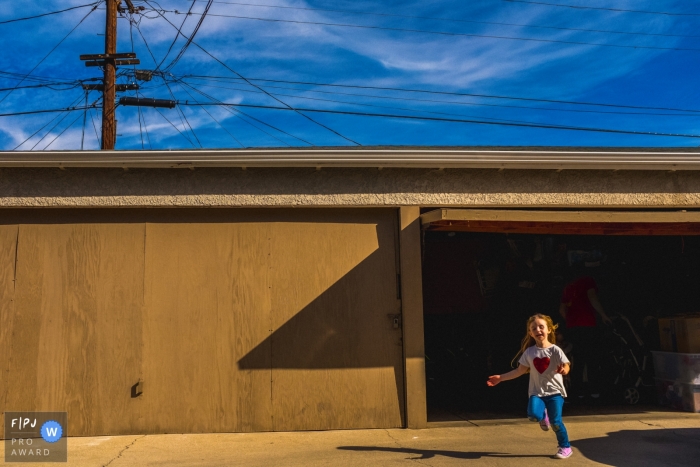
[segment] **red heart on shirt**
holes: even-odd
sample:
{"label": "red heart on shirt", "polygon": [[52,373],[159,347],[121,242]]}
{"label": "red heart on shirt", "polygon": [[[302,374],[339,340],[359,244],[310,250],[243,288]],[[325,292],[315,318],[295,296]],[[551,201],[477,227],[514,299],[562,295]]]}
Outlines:
{"label": "red heart on shirt", "polygon": [[544,357],[546,358],[534,358],[533,362],[535,367],[537,371],[541,374],[548,368],[550,363],[550,358],[548,357]]}

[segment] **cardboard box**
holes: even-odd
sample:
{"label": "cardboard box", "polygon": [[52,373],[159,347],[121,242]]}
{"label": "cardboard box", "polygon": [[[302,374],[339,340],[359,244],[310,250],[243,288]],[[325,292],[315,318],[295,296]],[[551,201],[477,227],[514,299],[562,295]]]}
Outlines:
{"label": "cardboard box", "polygon": [[668,352],[695,353],[700,353],[700,315],[695,314],[691,315],[658,319],[659,326],[661,350]]}

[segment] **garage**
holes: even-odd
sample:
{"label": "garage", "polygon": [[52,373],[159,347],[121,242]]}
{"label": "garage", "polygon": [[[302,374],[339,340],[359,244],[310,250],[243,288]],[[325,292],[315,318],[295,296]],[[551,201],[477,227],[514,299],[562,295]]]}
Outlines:
{"label": "garage", "polygon": [[594,279],[601,304],[614,321],[611,327],[598,322],[600,353],[600,391],[595,391],[594,397],[587,393],[587,367],[579,388],[569,380],[570,402],[583,408],[575,410],[623,410],[655,403],[656,397],[649,350],[659,350],[657,318],[697,311],[700,298],[700,213],[686,210],[664,211],[508,210],[452,209],[423,210],[421,218],[423,232],[422,241],[427,400],[429,421],[522,414],[526,403],[527,381],[525,377],[489,389],[485,384],[488,375],[507,372],[524,336],[526,318],[536,313],[548,314],[560,325],[561,346],[575,359],[576,350],[566,338],[567,330],[559,309],[564,288],[579,275]]}
{"label": "garage", "polygon": [[396,209],[334,210],[245,209],[59,210],[18,210],[3,211],[0,233],[2,284],[2,369],[0,384],[4,407],[26,411],[66,411],[72,436],[138,433],[202,433],[400,427],[404,425],[403,359],[400,330],[392,317],[399,315],[396,228],[398,218]]}
{"label": "garage", "polygon": [[[293,148],[98,152],[84,151],[16,152],[0,154],[0,354],[5,356],[0,374],[0,403],[5,411],[35,410],[68,412],[70,436],[167,433],[239,432],[360,428],[425,428],[436,413],[522,416],[525,378],[486,392],[485,376],[506,370],[522,336],[523,318],[539,310],[556,316],[570,258],[600,265],[587,270],[596,280],[602,304],[611,312],[624,313],[647,346],[655,344],[645,336],[657,317],[697,310],[700,157],[694,148],[418,148]],[[600,398],[605,407],[621,407],[622,391]],[[641,390],[636,408],[648,403],[647,394]]]}

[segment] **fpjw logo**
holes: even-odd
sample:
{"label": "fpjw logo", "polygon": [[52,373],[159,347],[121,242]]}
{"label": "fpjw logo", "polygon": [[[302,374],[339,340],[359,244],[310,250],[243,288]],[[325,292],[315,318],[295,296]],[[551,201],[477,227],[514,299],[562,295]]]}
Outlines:
{"label": "fpjw logo", "polygon": [[5,412],[5,462],[67,462],[67,412]]}

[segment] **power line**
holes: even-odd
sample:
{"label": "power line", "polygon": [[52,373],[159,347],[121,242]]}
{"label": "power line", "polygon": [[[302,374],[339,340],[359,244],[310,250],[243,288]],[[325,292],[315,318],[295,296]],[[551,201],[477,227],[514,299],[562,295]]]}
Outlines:
{"label": "power line", "polygon": [[[82,135],[81,138],[81,151],[84,150],[85,131],[87,120],[87,109],[85,109],[83,115]],[[86,105],[87,107],[88,103],[89,90],[85,90],[85,107]]]}
{"label": "power line", "polygon": [[[658,116],[685,117],[692,117],[697,118],[697,114],[693,113],[664,113],[642,112],[609,111],[578,109],[569,109],[527,106],[480,103],[411,98],[350,93],[334,91],[324,91],[308,89],[304,89],[282,86],[266,85],[265,88],[280,89],[324,94],[350,96],[377,99],[396,100],[400,101],[434,103],[466,106],[506,108],[548,111],[579,113],[588,113],[608,115]],[[215,86],[211,84],[200,84],[200,86],[210,87],[219,89],[234,90],[245,92],[260,92],[245,89],[220,86]],[[295,94],[290,97],[305,98]],[[201,78],[189,78],[194,79],[205,80]],[[275,94],[284,96],[286,94]]]}
{"label": "power line", "polygon": [[[473,118],[480,118],[469,115],[457,114],[450,113],[407,108],[399,107],[393,107],[370,104],[324,99],[316,98],[285,94],[274,94],[281,96],[318,101],[360,106],[396,110],[425,113],[441,115],[459,116]],[[484,117],[479,117],[487,120],[508,122],[527,123],[531,123],[529,122],[514,120],[508,120]],[[259,91],[243,90],[237,89],[244,92],[257,92]]]}
{"label": "power line", "polygon": [[502,0],[511,3],[519,3],[540,5],[544,6],[559,7],[578,9],[583,9],[607,11],[618,12],[625,12],[662,15],[675,16],[700,16],[700,13],[688,13],[670,12],[656,11],[640,10],[616,8],[600,7],[584,6],[565,4],[551,3],[538,1],[522,0]]}
{"label": "power line", "polygon": [[[239,115],[240,114],[246,117],[270,128],[281,133],[291,137],[311,146],[316,146],[311,143],[290,133],[289,133],[252,116],[238,109],[233,109],[230,107],[223,107],[228,110],[230,110],[232,114],[246,123],[285,145],[290,146],[291,145],[249,122]],[[223,102],[198,89],[187,83],[183,80],[178,80],[181,82],[192,90],[217,103],[224,104]]]}
{"label": "power line", "polygon": [[395,14],[391,13],[381,13],[351,10],[323,8],[315,8],[262,4],[257,4],[237,2],[219,1],[214,1],[214,3],[266,8],[307,11],[333,12],[347,14],[386,17],[392,17],[410,19],[418,19],[459,23],[478,24],[545,29],[584,32],[605,33],[627,35],[656,36],[672,37],[695,38],[700,37],[696,35],[669,34],[610,30],[578,28],[537,25],[518,23],[470,20],[451,18]]}
{"label": "power line", "polygon": [[[395,110],[399,110],[413,112],[417,112],[440,115],[459,116],[473,118],[481,118],[487,120],[505,122],[527,123],[531,123],[531,122],[515,120],[508,120],[495,118],[481,117],[477,117],[469,115],[424,110],[399,107],[393,107],[370,104],[324,99],[285,94],[274,94],[276,95],[295,98],[326,102],[360,106]],[[247,90],[243,92],[256,92],[258,91]]]}
{"label": "power line", "polygon": [[[345,84],[313,82],[282,80],[278,80],[259,78],[246,78],[251,81],[282,83],[314,86],[380,90],[400,92],[472,97],[533,102],[553,103],[571,105],[593,106],[647,110],[660,110],[682,112],[700,113],[699,109],[690,109],[666,107],[640,106],[596,102],[574,101],[501,95],[440,91],[418,89]],[[202,78],[226,80],[239,80],[239,78],[222,76],[192,75],[183,75],[182,78]]]}
{"label": "power line", "polygon": [[136,29],[138,32],[144,43],[144,44],[152,59],[157,68],[159,66],[157,61],[143,34],[138,25],[137,24]]}
{"label": "power line", "polygon": [[161,65],[164,63],[178,39],[181,31],[190,15],[195,5],[197,0],[192,0],[188,11],[179,28],[177,28],[177,32],[166,53],[160,63],[156,66],[156,70],[160,69]]}
{"label": "power line", "polygon": [[196,149],[196,147],[192,141],[175,126],[157,107],[152,107],[176,130],[176,131],[192,145],[192,147]]}
{"label": "power line", "polygon": [[22,21],[34,19],[51,15],[59,14],[65,12],[72,10],[93,6],[98,5],[103,2],[101,1],[83,5],[76,6],[56,11],[41,14],[27,17],[19,18],[8,20],[0,21],[0,25],[5,24]]}
{"label": "power line", "polygon": [[[266,92],[265,90],[249,81],[242,75],[227,65],[204,48],[192,40],[191,43],[198,47],[202,51],[230,71],[245,81],[250,85],[262,91],[276,101],[315,124],[324,128],[327,130],[356,145],[361,146],[361,144],[345,136],[333,129],[325,125],[298,111],[279,99]],[[168,20],[163,13],[159,13],[161,17],[173,27],[177,28],[173,23]],[[177,32],[187,38],[179,29]],[[149,0],[145,0],[146,3],[150,5]]]}
{"label": "power line", "polygon": [[[141,142],[142,150],[145,149],[143,134],[143,129],[141,115],[142,111],[140,106],[138,106],[137,109],[137,113],[139,125],[139,130]],[[138,97],[138,92],[137,95]]]}
{"label": "power line", "polygon": [[[390,31],[450,36],[482,38],[503,40],[524,41],[547,43],[554,43],[570,45],[578,45],[607,47],[631,49],[664,50],[669,51],[700,52],[700,48],[692,48],[670,47],[615,44],[591,42],[518,37],[469,33],[438,31],[417,29],[399,28],[339,23],[264,18],[235,15],[226,15],[209,13],[209,16],[230,18],[268,22],[316,25],[334,27],[353,28]],[[162,13],[168,13],[183,14],[176,10],[153,10]],[[197,13],[189,13],[196,15]]]}
{"label": "power line", "polygon": [[65,128],[47,145],[43,148],[44,152],[46,150],[59,138],[71,127],[79,120],[81,116],[79,114],[78,117],[75,119]]}
{"label": "power line", "polygon": [[[182,109],[178,107],[177,109],[178,115],[181,121],[184,131],[187,132],[186,128],[185,123],[186,121],[187,126],[197,142],[202,149],[204,147],[201,143],[187,117]],[[177,102],[177,99],[172,91],[166,80],[164,78],[164,82],[173,100]],[[184,116],[184,121],[183,119]]]}
{"label": "power line", "polygon": [[[226,128],[204,107],[201,108],[210,116],[212,120],[216,123],[237,143],[243,148],[246,147]],[[196,98],[186,89],[184,87],[181,83],[178,83],[189,96],[196,102],[198,102]]]}
{"label": "power line", "polygon": [[[38,76],[36,75],[28,76],[24,74],[17,73],[0,70],[0,75],[6,75],[1,78],[7,79],[20,80],[24,78],[24,80],[29,81],[39,82],[52,84],[54,82],[63,81],[67,84],[71,84],[75,82],[75,80],[65,78],[51,77]],[[91,81],[97,79],[86,79],[81,81]]]}
{"label": "power line", "polygon": [[95,133],[98,147],[101,147],[101,143],[100,136],[99,136],[95,122],[92,111],[87,111],[89,112],[92,123]]}
{"label": "power line", "polygon": [[[39,133],[45,128],[55,121],[56,119],[60,117],[60,113],[55,116],[46,123],[23,141],[12,149],[16,150],[23,145],[32,138]],[[71,103],[71,107],[75,105],[82,100],[82,95],[81,95]]]}
{"label": "power line", "polygon": [[[25,86],[17,86],[9,88],[0,88],[0,92],[11,91],[19,89],[47,88],[56,91],[63,91],[75,89],[77,87],[81,84],[76,84],[70,85],[67,83],[52,83],[50,84],[27,85]],[[66,88],[57,88],[53,86],[71,86]]]}
{"label": "power line", "polygon": [[[62,123],[62,121],[66,119],[70,114],[70,112],[64,112],[64,115],[38,140],[30,150],[34,150],[44,139],[44,138],[48,137],[51,132]],[[78,117],[80,116],[79,114]]]}
{"label": "power line", "polygon": [[[212,0],[208,0],[207,4],[204,10],[201,14],[200,18],[197,24],[185,43],[178,54],[165,69],[166,72],[170,70],[177,64],[184,54],[189,47],[200,28],[212,5]],[[181,30],[182,26],[178,31],[178,35],[175,36],[177,38]],[[183,23],[184,26],[184,20]]]}
{"label": "power line", "polygon": [[[44,113],[64,112],[77,111],[83,110],[87,107],[80,106],[82,107],[71,107],[58,109],[40,110],[26,111],[20,112],[4,113],[0,114],[0,117],[6,117],[37,114]],[[93,108],[97,107],[93,104],[86,108]]]}
{"label": "power line", "polygon": [[28,76],[35,70],[66,40],[83,22],[90,14],[96,10],[98,5],[96,3],[91,10],[58,42],[49,52],[49,53],[42,58],[19,82],[15,87],[15,89],[10,90],[0,101],[1,104],[17,87],[21,85]]}
{"label": "power line", "polygon": [[[129,19],[129,33],[131,49],[131,53],[135,53],[135,47],[133,33],[134,26],[136,22],[132,15]],[[137,108],[137,114],[139,125],[139,131],[141,142],[142,150],[146,150],[145,149],[143,134],[143,130],[141,116],[141,108],[139,105]],[[133,69],[134,75],[136,72],[136,66],[134,64]],[[139,96],[138,89],[136,92],[137,97]]]}
{"label": "power line", "polygon": [[139,117],[144,120],[143,121],[143,126],[146,133],[147,140],[149,145],[149,149],[153,149],[152,144],[150,139],[150,135],[148,130],[148,126],[145,120],[145,111],[141,111],[140,106],[139,108]]}
{"label": "power line", "polygon": [[[319,109],[299,108],[300,111],[345,115],[399,119],[421,120],[443,122],[464,123],[507,126],[563,130],[594,132],[626,134],[635,135],[672,137],[700,138],[700,135],[690,134],[677,134],[615,129],[582,127],[545,124],[506,122],[498,122],[479,120],[416,116],[389,114],[380,114],[346,111]],[[285,107],[281,107],[247,104],[217,104],[213,103],[201,104],[190,103],[186,102],[178,102],[178,105],[189,105],[193,106],[212,105],[224,105],[236,107],[242,107],[268,109],[277,110],[292,110]]]}

